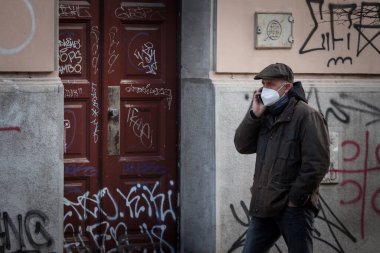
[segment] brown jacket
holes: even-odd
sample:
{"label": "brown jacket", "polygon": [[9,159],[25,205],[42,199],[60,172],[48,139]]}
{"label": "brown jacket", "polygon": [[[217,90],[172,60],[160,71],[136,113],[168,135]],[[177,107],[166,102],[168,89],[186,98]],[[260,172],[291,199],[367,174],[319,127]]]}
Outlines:
{"label": "brown jacket", "polygon": [[306,103],[305,94],[300,82],[296,82],[289,94],[290,100],[287,106],[274,122],[272,115],[266,114],[259,118],[248,112],[236,131],[234,140],[235,146],[239,153],[246,154],[256,153],[256,161],[253,185],[251,189],[252,195],[250,207],[250,215],[258,217],[268,217],[277,215],[286,207],[289,201],[298,206],[310,206],[317,214],[318,210],[318,191],[319,185],[329,167],[329,136],[326,122],[321,114]]}

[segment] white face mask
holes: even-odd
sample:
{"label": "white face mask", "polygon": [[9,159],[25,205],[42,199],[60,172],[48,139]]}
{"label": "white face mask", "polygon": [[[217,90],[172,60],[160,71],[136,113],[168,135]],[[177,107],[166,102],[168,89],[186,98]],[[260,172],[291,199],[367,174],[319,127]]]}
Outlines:
{"label": "white face mask", "polygon": [[275,90],[267,88],[263,88],[261,94],[261,98],[263,102],[264,105],[267,106],[273,105],[275,103],[279,100],[280,100],[280,96],[278,91],[280,91],[284,85],[283,85],[277,90]]}

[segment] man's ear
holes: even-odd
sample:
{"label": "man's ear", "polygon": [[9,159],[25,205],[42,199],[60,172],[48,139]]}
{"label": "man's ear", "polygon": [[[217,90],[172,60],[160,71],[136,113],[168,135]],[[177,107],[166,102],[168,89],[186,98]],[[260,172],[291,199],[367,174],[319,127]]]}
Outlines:
{"label": "man's ear", "polygon": [[289,82],[287,82],[283,85],[285,85],[285,94],[289,92],[292,87],[292,84]]}

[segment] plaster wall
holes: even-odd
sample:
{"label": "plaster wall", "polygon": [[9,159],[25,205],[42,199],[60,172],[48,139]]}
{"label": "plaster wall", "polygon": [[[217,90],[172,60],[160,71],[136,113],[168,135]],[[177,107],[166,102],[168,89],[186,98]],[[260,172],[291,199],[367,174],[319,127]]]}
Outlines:
{"label": "plaster wall", "polygon": [[38,79],[22,78],[5,78],[0,75],[0,108],[1,112],[0,123],[0,191],[2,195],[0,202],[1,210],[0,226],[3,233],[0,245],[5,252],[13,252],[19,250],[40,250],[40,252],[61,252],[63,248],[62,240],[63,222],[63,132],[62,124],[63,120],[63,87],[59,78]]}
{"label": "plaster wall", "polygon": [[[380,119],[377,112],[380,107],[378,100],[380,91],[378,87],[380,80],[361,80],[361,84],[352,80],[313,80],[307,79],[302,81],[309,100],[309,104],[322,112],[328,120],[330,135],[338,136],[337,147],[338,157],[331,169],[339,179],[336,184],[325,184],[321,186],[321,201],[322,209],[315,221],[314,244],[314,253],[345,252],[349,253],[359,252],[374,253],[378,251],[379,244],[377,236],[380,232],[380,196],[379,191],[380,170],[379,166],[380,136],[377,130]],[[233,142],[235,130],[246,112],[252,98],[252,91],[260,86],[258,82],[250,80],[218,80],[213,82],[215,89],[215,101],[216,191],[216,247],[215,252],[241,252],[249,219],[243,207],[249,207],[250,197],[249,187],[251,186],[254,170],[255,155],[241,155],[235,149]],[[288,252],[284,243],[281,239],[276,245],[283,252]],[[282,252],[273,247],[271,253]]]}
{"label": "plaster wall", "polygon": [[[376,64],[379,55],[377,51],[378,37],[374,38],[373,45],[367,45],[357,57],[358,30],[333,23],[340,28],[334,31],[345,40],[336,43],[335,49],[325,41],[325,49],[300,53],[301,48],[314,26],[310,10],[307,6],[308,1],[224,1],[192,1],[182,0],[181,117],[180,169],[181,173],[181,252],[241,252],[249,219],[245,207],[249,207],[250,191],[254,169],[255,155],[240,155],[235,149],[233,142],[234,132],[248,108],[254,89],[260,87],[260,83],[253,80],[254,74],[270,63],[285,62],[295,70],[296,79],[303,82],[310,104],[322,112],[328,120],[331,139],[334,146],[329,176],[336,183],[321,185],[321,212],[315,222],[315,253],[355,252],[376,253],[380,245],[378,241],[380,214],[379,166],[380,138],[378,131],[380,105],[378,99],[380,90],[379,71]],[[292,12],[295,18],[295,42],[292,49],[258,50],[254,48],[254,11],[271,12]],[[322,46],[321,37],[331,31],[328,4],[356,4],[356,11],[363,3],[359,1],[321,1],[323,19],[326,23],[321,23],[307,46],[311,49]],[[271,253],[288,251],[281,239]],[[338,57],[352,57],[352,65],[349,60],[333,62]],[[312,3],[313,14],[319,14],[318,3]],[[350,33],[351,47],[347,49],[348,33]],[[212,18],[216,7],[216,22]],[[217,32],[215,38],[213,32],[215,27]]]}
{"label": "plaster wall", "polygon": [[[239,73],[247,73],[258,72],[273,61],[286,63],[291,62],[293,70],[298,73],[344,73],[349,74],[368,73],[375,74],[379,72],[377,64],[380,52],[380,40],[379,33],[380,18],[377,12],[380,1],[342,0],[312,1],[308,0],[285,0],[281,1],[271,0],[217,0],[216,68],[216,72]],[[293,31],[294,43],[290,49],[255,49],[257,26],[254,16],[256,12],[273,13],[292,13],[294,18]],[[279,19],[279,33],[284,32],[285,21]],[[271,40],[268,35],[267,40]]]}
{"label": "plaster wall", "polygon": [[0,252],[63,252],[63,247],[63,130],[63,86],[57,72],[57,32],[58,28],[57,9],[57,0],[5,0],[0,3],[0,130],[0,192],[2,196],[0,200]]}
{"label": "plaster wall", "polygon": [[0,71],[15,72],[13,71],[23,72],[54,71],[56,50],[55,43],[55,11],[57,0],[2,0],[0,11]]}

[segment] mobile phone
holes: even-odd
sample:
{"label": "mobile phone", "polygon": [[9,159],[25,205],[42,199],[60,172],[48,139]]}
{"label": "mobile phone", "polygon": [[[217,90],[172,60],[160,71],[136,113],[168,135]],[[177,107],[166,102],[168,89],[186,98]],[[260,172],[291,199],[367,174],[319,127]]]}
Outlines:
{"label": "mobile phone", "polygon": [[258,95],[257,97],[259,101],[259,102],[263,104],[262,97],[261,99],[261,95]]}

